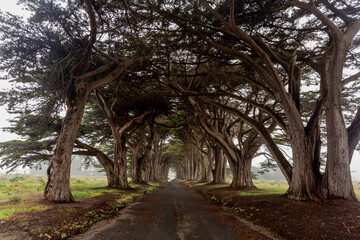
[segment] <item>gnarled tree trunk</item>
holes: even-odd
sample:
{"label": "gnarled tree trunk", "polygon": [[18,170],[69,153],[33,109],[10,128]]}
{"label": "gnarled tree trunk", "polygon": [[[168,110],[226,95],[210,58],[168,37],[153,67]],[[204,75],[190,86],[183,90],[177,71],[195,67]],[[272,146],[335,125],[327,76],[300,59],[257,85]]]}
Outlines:
{"label": "gnarled tree trunk", "polygon": [[115,179],[114,183],[110,186],[108,187],[118,188],[122,188],[127,189],[125,188],[130,188],[128,183],[127,176],[127,158],[126,160],[127,149],[126,144],[124,140],[120,142],[116,139],[114,142],[114,171]]}
{"label": "gnarled tree trunk", "polygon": [[215,156],[214,160],[215,164],[214,163],[214,168],[212,171],[213,179],[212,183],[226,183],[226,162],[223,150],[220,147],[216,146],[212,149],[214,149],[214,156]]}
{"label": "gnarled tree trunk", "polygon": [[251,168],[252,158],[244,158],[239,160],[233,164],[233,179],[231,184],[230,187],[234,188],[251,187],[255,187],[255,186],[252,180],[251,172]]}
{"label": "gnarled tree trunk", "polygon": [[73,202],[74,200],[70,191],[70,180],[71,158],[75,141],[82,119],[84,112],[85,106],[88,96],[88,90],[82,85],[80,85],[77,90],[75,96],[66,100],[67,108],[66,115],[63,122],[62,127],[56,147],[49,166],[47,170],[48,180],[44,192],[44,198],[51,201],[60,202]]}
{"label": "gnarled tree trunk", "polygon": [[341,99],[341,85],[346,52],[346,39],[336,35],[330,56],[325,62],[324,67],[324,80],[322,86],[322,95],[324,99],[324,104],[326,121],[327,135],[327,158],[326,167],[321,188],[322,193],[326,198],[333,197],[338,197],[350,200],[355,200],[357,199],[353,188],[350,170],[348,133],[346,127],[342,112]]}

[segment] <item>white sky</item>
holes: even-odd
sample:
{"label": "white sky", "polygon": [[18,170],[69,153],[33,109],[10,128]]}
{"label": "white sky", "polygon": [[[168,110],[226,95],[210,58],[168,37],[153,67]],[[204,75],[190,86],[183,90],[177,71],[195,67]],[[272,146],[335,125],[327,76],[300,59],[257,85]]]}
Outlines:
{"label": "white sky", "polygon": [[[22,7],[16,4],[18,0],[0,0],[0,10],[3,11],[11,12],[12,14],[21,15],[25,17],[29,16],[26,14],[26,10],[25,12]],[[353,156],[351,167],[352,175],[354,180],[360,181],[360,155],[357,151]],[[0,127],[1,129],[9,125],[9,124],[6,119],[10,119],[12,117],[11,115],[7,113],[6,109],[4,107],[0,107]],[[0,131],[0,142],[7,141],[13,139],[15,139],[16,136],[12,134]],[[0,90],[4,89],[9,88],[10,84],[8,82],[4,81],[0,81]],[[254,165],[258,165],[260,161],[260,160],[257,159],[254,161]]]}
{"label": "white sky", "polygon": [[[5,127],[9,126],[9,124],[7,120],[12,118],[13,116],[6,111],[5,107],[0,106],[0,130],[1,128],[0,135],[0,142],[11,140],[16,138],[16,135],[1,131],[4,126]],[[0,0],[0,10],[4,12],[9,12],[13,14],[25,16],[26,18],[27,14],[24,10],[23,11],[21,6],[17,5],[17,0]],[[4,90],[10,88],[11,84],[6,81],[2,80],[0,82],[0,90]],[[4,74],[0,72],[0,76]]]}

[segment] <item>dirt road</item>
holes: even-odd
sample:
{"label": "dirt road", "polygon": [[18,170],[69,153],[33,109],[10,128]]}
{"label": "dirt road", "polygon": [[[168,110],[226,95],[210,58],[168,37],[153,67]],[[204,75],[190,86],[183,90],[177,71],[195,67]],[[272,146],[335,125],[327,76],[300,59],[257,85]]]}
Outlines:
{"label": "dirt road", "polygon": [[145,196],[121,211],[119,216],[114,219],[100,222],[93,227],[87,232],[72,238],[78,240],[91,239],[102,240],[118,239],[135,240],[192,240],[203,239],[209,240],[214,239],[218,240],[222,239],[226,240],[249,239],[273,239],[273,237],[258,229],[252,230],[248,224],[241,221],[233,214],[223,210],[223,208],[208,201],[198,194],[190,190],[185,186],[178,182],[172,181],[161,186],[160,188]]}

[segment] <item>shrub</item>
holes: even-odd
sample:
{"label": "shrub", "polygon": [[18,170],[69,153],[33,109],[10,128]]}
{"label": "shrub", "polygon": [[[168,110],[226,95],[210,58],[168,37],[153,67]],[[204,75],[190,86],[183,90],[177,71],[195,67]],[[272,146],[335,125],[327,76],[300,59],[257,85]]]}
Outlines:
{"label": "shrub", "polygon": [[17,182],[21,180],[23,180],[24,176],[22,175],[11,175],[11,177],[9,179],[10,182]]}
{"label": "shrub", "polygon": [[14,196],[9,196],[8,198],[10,202],[17,202],[22,200],[22,197],[17,195],[12,195]]}

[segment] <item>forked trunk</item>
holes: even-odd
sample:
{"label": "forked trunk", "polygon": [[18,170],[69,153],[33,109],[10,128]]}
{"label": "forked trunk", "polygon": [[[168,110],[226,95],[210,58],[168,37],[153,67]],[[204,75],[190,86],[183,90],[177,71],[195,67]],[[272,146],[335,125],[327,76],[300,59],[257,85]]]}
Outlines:
{"label": "forked trunk", "polygon": [[142,174],[144,155],[143,156],[139,156],[139,147],[135,147],[134,149],[133,147],[132,167],[132,181],[130,182],[137,184],[143,184],[147,183],[143,180]]}
{"label": "forked trunk", "polygon": [[252,158],[245,158],[241,159],[239,158],[233,165],[233,179],[230,187],[233,188],[253,187],[255,187],[255,186],[252,180],[251,172],[251,168]]}
{"label": "forked trunk", "polygon": [[150,182],[154,180],[154,175],[153,160],[150,156],[147,160],[146,158],[146,163],[143,164],[146,164],[145,178],[145,182]]}
{"label": "forked trunk", "polygon": [[320,197],[318,185],[319,181],[317,181],[315,173],[314,164],[314,153],[316,152],[313,147],[308,140],[303,129],[292,135],[294,136],[298,136],[293,138],[291,142],[293,154],[293,172],[291,182],[288,189],[287,194],[288,198],[301,201],[312,200],[318,201]]}
{"label": "forked trunk", "polygon": [[197,166],[199,170],[197,174],[198,176],[198,182],[206,182],[206,168],[205,164],[204,159],[201,155],[198,161],[200,162],[198,162],[198,166]]}
{"label": "forked trunk", "polygon": [[121,188],[130,188],[129,185],[127,175],[127,161],[126,157],[127,153],[127,148],[125,145],[125,143],[122,143],[120,153],[120,157],[118,166],[120,167],[119,172],[119,182],[118,186]]}
{"label": "forked trunk", "polygon": [[207,169],[205,182],[211,182],[213,178],[212,170],[213,166],[212,160],[210,158],[209,160],[209,164]]}
{"label": "forked trunk", "polygon": [[84,112],[86,101],[88,96],[86,88],[79,88],[76,96],[71,99],[67,99],[67,110],[54,153],[47,171],[48,179],[44,192],[44,198],[51,201],[58,202],[73,202],[74,200],[70,190],[70,180],[71,158],[75,141],[82,119]]}
{"label": "forked trunk", "polygon": [[143,179],[142,175],[143,161],[144,156],[140,156],[136,161],[136,163],[134,167],[133,165],[133,170],[132,183],[139,184],[146,184],[146,183]]}
{"label": "forked trunk", "polygon": [[115,179],[112,184],[108,187],[117,188],[122,188],[127,189],[125,188],[130,188],[128,183],[127,176],[127,168],[126,153],[127,149],[124,143],[119,143],[119,142],[115,140],[114,145],[114,173]]}
{"label": "forked trunk", "polygon": [[214,151],[215,153],[215,161],[213,173],[213,183],[226,183],[226,163],[223,151],[220,147],[216,147]]}

